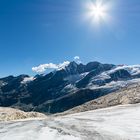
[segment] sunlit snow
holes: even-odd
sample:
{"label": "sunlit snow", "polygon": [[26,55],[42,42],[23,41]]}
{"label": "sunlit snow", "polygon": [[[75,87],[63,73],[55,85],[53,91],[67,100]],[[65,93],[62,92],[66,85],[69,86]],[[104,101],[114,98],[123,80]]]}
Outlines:
{"label": "sunlit snow", "polygon": [[65,116],[53,117],[43,120],[34,120],[11,122],[1,122],[0,125],[0,139],[3,140],[37,140],[92,140],[139,140],[140,138],[140,104],[136,104],[138,105],[126,105],[97,110],[74,114]]}

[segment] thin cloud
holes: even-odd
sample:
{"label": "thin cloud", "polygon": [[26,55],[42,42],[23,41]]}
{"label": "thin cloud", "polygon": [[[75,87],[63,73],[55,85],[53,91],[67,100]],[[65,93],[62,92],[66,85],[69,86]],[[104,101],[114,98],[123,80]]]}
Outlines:
{"label": "thin cloud", "polygon": [[79,56],[75,56],[74,59],[77,63],[81,63],[80,57]]}
{"label": "thin cloud", "polygon": [[42,73],[49,69],[54,69],[58,70],[62,69],[67,66],[70,62],[68,61],[64,61],[63,63],[57,64],[50,63],[46,64],[42,64],[36,67],[34,67],[33,66],[32,71],[38,73]]}
{"label": "thin cloud", "polygon": [[33,77],[25,77],[23,81],[20,83],[25,84],[34,80],[36,79]]}
{"label": "thin cloud", "polygon": [[79,56],[75,56],[74,59],[75,60],[79,60],[81,58]]}

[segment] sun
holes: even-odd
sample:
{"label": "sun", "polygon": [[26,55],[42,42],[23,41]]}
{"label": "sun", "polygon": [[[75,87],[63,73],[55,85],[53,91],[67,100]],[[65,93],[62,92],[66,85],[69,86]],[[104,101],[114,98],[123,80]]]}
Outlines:
{"label": "sun", "polygon": [[97,5],[93,5],[91,11],[93,14],[95,18],[102,18],[105,14],[105,10],[103,6],[97,3],[95,4]]}
{"label": "sun", "polygon": [[104,2],[100,0],[97,0],[93,2],[89,2],[87,5],[87,17],[89,17],[93,21],[97,23],[99,23],[99,22],[108,20],[109,14],[108,10],[109,12],[109,7],[106,3],[102,3]]}

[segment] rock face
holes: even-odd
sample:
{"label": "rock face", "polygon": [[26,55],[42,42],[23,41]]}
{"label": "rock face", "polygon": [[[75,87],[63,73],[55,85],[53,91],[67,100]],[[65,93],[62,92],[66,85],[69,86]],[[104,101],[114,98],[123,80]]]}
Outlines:
{"label": "rock face", "polygon": [[17,109],[10,108],[0,107],[0,121],[8,121],[21,119],[34,118],[43,118],[47,117],[43,114],[35,112],[27,112],[29,113],[22,111],[21,111]]}
{"label": "rock face", "polygon": [[127,87],[122,88],[122,89],[107,95],[94,100],[86,103],[80,106],[78,106],[70,110],[63,113],[62,112],[63,116],[65,114],[71,114],[81,112],[90,111],[88,110],[93,110],[101,108],[104,108],[112,106],[127,104],[135,104],[140,103],[140,83],[138,84],[134,84]]}
{"label": "rock face", "polygon": [[12,76],[5,77],[0,79],[0,106],[7,107],[12,107],[20,109],[26,111],[33,111],[31,110],[48,113],[53,113],[62,112],[84,103],[95,99],[108,94],[121,88],[133,83],[137,83],[140,82],[140,65],[132,66],[116,66],[112,64],[104,64],[97,62],[91,62],[85,65],[83,64],[78,64],[75,62],[71,62],[70,64],[63,68],[56,71],[51,72],[45,75],[37,75],[34,77],[30,77],[27,75],[21,75],[16,77]]}

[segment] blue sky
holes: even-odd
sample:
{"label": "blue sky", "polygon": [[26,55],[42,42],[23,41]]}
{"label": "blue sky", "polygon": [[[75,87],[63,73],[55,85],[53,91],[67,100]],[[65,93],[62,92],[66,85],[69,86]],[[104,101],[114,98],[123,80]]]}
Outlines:
{"label": "blue sky", "polygon": [[0,0],[0,66],[1,64],[0,73],[0,77],[11,75],[18,75],[23,73],[33,75],[32,69],[31,68],[40,64],[51,63],[60,63],[64,61],[72,61],[74,56],[80,56],[81,61],[84,63],[91,61],[99,61],[104,63],[123,64],[139,64],[140,53],[140,0],[103,0],[104,3],[109,2],[112,4],[112,7],[108,14],[112,17],[111,21],[101,23],[97,27],[96,23],[93,23],[89,20],[85,20],[85,13],[86,11],[84,6],[91,0],[21,0]]}

